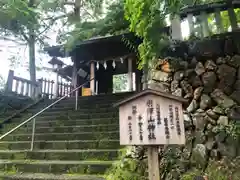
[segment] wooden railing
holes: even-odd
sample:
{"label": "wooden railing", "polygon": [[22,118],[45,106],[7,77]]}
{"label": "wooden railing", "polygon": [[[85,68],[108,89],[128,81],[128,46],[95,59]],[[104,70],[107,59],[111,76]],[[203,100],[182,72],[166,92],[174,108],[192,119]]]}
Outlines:
{"label": "wooden railing", "polygon": [[68,93],[69,95],[67,96],[71,97],[69,96],[73,96],[73,94],[69,94],[74,88],[73,87],[71,84],[72,83],[65,83],[62,82],[58,83],[58,97],[62,97],[67,95]]}
{"label": "wooden railing", "polygon": [[43,96],[50,98],[48,99],[53,99],[54,95],[54,88],[53,90],[54,86],[54,81],[52,81],[45,79],[39,79],[38,82],[39,82],[40,90],[40,96],[44,97]]}
{"label": "wooden railing", "polygon": [[[240,8],[240,1],[238,0],[233,0],[231,4],[230,4],[225,1],[220,2],[216,3],[212,3],[186,7],[182,9],[181,8],[180,14],[175,16],[171,21],[171,35],[172,39],[181,40],[183,40],[182,31],[186,31],[186,25],[183,30],[181,26],[181,21],[182,21],[186,20],[188,24],[189,28],[190,35],[193,35],[202,38],[210,36],[214,34],[221,34],[227,32],[228,32],[230,28],[232,32],[233,31],[239,30],[239,23],[235,11],[236,10]],[[223,18],[225,18],[225,20],[229,21],[230,27],[224,28],[223,22]],[[209,19],[210,17],[213,21],[211,25],[209,23]],[[222,13],[225,13],[224,17],[223,17]]]}
{"label": "wooden railing", "polygon": [[20,77],[14,76],[14,71],[10,70],[8,76],[8,78],[6,86],[6,91],[10,92],[14,92],[20,95],[27,96],[34,98],[37,98],[40,93],[40,87],[38,82],[33,82],[31,81]]}
{"label": "wooden railing", "polygon": [[11,92],[24,96],[28,96],[33,98],[42,97],[46,97],[50,99],[52,99],[65,96],[68,94],[69,97],[74,95],[70,94],[69,93],[73,90],[73,86],[69,83],[57,82],[57,86],[54,81],[45,79],[40,79],[36,81],[38,82],[33,82],[29,80],[20,77],[14,76],[14,71],[10,70],[9,73],[6,87],[6,91]]}

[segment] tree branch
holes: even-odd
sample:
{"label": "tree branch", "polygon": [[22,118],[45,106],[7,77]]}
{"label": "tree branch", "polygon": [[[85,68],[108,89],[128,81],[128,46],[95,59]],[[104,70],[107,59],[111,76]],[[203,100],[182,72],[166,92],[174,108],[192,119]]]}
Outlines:
{"label": "tree branch", "polygon": [[14,39],[8,38],[9,37],[4,37],[0,36],[0,40],[9,41],[16,43],[20,45],[26,45],[27,43],[20,42]]}
{"label": "tree branch", "polygon": [[[44,33],[51,28],[51,27],[54,23],[55,22],[60,19],[68,17],[68,14],[64,14],[66,15],[62,15],[54,18],[53,17],[49,18],[51,17],[47,18],[50,20],[51,18],[51,21],[47,27],[41,32],[40,32],[38,36],[42,35]],[[46,26],[46,23],[45,24]]]}

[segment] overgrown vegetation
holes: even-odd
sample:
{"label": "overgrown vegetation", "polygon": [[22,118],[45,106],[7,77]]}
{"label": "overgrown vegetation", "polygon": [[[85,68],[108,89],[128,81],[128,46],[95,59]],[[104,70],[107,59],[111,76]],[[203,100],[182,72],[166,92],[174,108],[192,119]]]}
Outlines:
{"label": "overgrown vegetation", "polygon": [[144,180],[148,179],[146,175],[146,159],[142,159],[140,158],[134,157],[133,152],[127,152],[130,150],[126,148],[124,149],[122,149],[119,155],[119,159],[121,159],[115,163],[108,171],[105,176],[106,180]]}

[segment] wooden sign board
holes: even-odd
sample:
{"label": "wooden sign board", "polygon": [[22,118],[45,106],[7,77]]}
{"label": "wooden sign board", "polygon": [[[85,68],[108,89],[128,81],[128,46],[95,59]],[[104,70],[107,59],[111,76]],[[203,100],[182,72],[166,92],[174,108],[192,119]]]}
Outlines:
{"label": "wooden sign board", "polygon": [[166,93],[152,90],[145,90],[140,93],[129,98],[117,104],[119,106],[120,134],[120,145],[154,145],[177,144],[185,144],[185,134],[183,118],[182,106],[182,102],[186,102],[183,98],[174,96]]}

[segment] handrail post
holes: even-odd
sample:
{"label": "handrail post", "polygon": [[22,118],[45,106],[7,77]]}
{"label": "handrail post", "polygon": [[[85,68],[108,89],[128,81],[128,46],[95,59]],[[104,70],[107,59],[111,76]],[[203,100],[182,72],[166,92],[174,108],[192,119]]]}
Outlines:
{"label": "handrail post", "polygon": [[77,89],[75,92],[75,102],[76,100],[75,105],[75,109],[77,112],[78,108],[78,94],[79,96],[78,91]]}
{"label": "handrail post", "polygon": [[31,151],[33,151],[34,146],[34,142],[35,130],[36,124],[35,126],[36,121],[34,117],[33,122],[32,129],[32,133],[31,146]]}
{"label": "handrail post", "polygon": [[9,70],[7,82],[6,87],[6,91],[8,92],[12,92],[13,83],[14,75],[14,71],[13,70]]}

